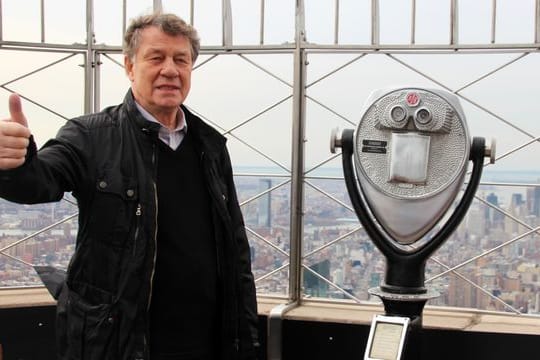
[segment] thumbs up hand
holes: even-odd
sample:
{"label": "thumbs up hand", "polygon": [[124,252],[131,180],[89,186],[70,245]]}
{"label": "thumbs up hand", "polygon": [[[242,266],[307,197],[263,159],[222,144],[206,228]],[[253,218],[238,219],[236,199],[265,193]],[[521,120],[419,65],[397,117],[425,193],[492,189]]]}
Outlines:
{"label": "thumbs up hand", "polygon": [[12,94],[9,98],[9,106],[10,118],[6,119],[0,121],[0,170],[6,170],[15,168],[20,166],[24,163],[30,136],[31,135],[25,115],[22,111],[21,100],[18,94]]}

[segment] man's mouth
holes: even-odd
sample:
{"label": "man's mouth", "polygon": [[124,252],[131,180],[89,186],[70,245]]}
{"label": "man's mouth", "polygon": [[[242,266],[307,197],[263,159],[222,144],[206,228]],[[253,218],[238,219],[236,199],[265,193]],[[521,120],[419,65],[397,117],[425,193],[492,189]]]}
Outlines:
{"label": "man's mouth", "polygon": [[173,85],[161,85],[156,87],[158,88],[156,89],[168,91],[179,90],[180,88],[179,86]]}

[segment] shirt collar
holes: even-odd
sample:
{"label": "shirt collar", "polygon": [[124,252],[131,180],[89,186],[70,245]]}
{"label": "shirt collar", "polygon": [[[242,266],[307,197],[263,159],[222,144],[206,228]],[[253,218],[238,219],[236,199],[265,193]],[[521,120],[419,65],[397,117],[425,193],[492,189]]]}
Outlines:
{"label": "shirt collar", "polygon": [[161,126],[160,131],[166,130],[168,133],[175,132],[187,132],[187,124],[184,112],[181,107],[178,108],[177,117],[177,121],[176,128],[172,130],[166,127],[157,120],[152,114],[147,111],[135,100],[135,104],[137,108],[146,120],[157,123]]}

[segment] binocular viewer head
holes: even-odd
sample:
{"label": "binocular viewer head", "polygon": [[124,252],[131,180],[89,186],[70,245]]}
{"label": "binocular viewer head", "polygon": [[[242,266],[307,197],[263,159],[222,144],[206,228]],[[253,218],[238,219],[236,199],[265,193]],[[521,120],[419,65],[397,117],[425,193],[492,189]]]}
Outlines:
{"label": "binocular viewer head", "polygon": [[[415,313],[420,312],[426,300],[434,296],[424,286],[425,266],[427,259],[455,230],[468,210],[480,181],[485,157],[490,157],[494,163],[495,149],[493,144],[489,149],[485,144],[485,139],[480,137],[470,138],[464,114],[458,99],[454,94],[440,90],[409,87],[374,91],[367,100],[356,130],[346,129],[338,137],[337,130],[331,137],[331,151],[335,152],[336,147],[342,147],[342,159],[345,181],[352,205],[367,234],[387,259],[387,265],[384,283],[371,293],[385,300],[385,308],[390,314],[394,305],[409,302],[417,304]],[[464,184],[468,166],[471,161],[473,167],[463,194],[456,200]],[[440,220],[448,214],[445,222]],[[432,231],[439,222],[441,226]],[[455,207],[449,211],[455,202]]]}
{"label": "binocular viewer head", "polygon": [[[470,158],[471,140],[463,111],[457,97],[453,94],[442,90],[415,88],[396,88],[374,91],[367,100],[355,133],[353,149],[356,178],[364,200],[368,205],[373,216],[391,238],[401,245],[408,245],[417,241],[427,234],[449,209],[462,187]],[[331,150],[341,145],[341,140],[334,136],[331,141]]]}

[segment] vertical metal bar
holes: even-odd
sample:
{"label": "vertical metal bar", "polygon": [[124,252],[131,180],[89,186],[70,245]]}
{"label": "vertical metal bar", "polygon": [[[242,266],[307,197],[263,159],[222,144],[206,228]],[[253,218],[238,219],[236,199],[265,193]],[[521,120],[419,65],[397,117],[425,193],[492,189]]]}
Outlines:
{"label": "vertical metal bar", "polygon": [[411,44],[415,44],[415,40],[416,20],[416,0],[412,0],[411,17]]}
{"label": "vertical metal bar", "polygon": [[339,16],[340,0],[335,0],[335,8],[334,35],[334,44],[336,44],[336,46],[339,42]]}
{"label": "vertical metal bar", "polygon": [[292,146],[291,210],[290,263],[289,296],[291,301],[300,301],[302,292],[302,269],[301,265],[302,253],[303,231],[304,201],[304,156],[305,134],[305,106],[306,72],[307,56],[304,48],[305,40],[305,21],[304,0],[297,0],[296,17],[296,47],[294,55],[293,111]]}
{"label": "vertical metal bar", "polygon": [[124,33],[125,33],[127,26],[127,0],[123,0],[122,17],[122,45],[123,43]]}
{"label": "vertical metal bar", "polygon": [[282,360],[282,348],[283,330],[282,332],[283,317],[285,313],[297,306],[294,302],[289,304],[281,304],[273,308],[268,315],[267,330],[268,337],[267,342],[267,360]]}
{"label": "vertical metal bar", "polygon": [[162,2],[161,0],[153,0],[153,11],[159,13],[163,11]]}
{"label": "vertical metal bar", "polygon": [[[535,42],[537,45],[540,41],[540,0],[536,0],[535,11]],[[0,12],[1,10],[1,0],[0,2]],[[1,34],[0,36],[0,41],[1,39]],[[1,17],[1,12],[0,15]]]}
{"label": "vertical metal bar", "polygon": [[2,5],[2,0],[0,0],[0,41],[3,41],[3,22]]}
{"label": "vertical metal bar", "polygon": [[265,0],[261,0],[260,3],[260,39],[259,44],[262,45],[264,44],[264,40],[265,20]]}
{"label": "vertical metal bar", "polygon": [[94,94],[93,93],[94,89],[93,78],[94,54],[93,56],[95,36],[94,31],[94,11],[93,0],[86,0],[86,34],[87,47],[85,59],[85,113],[88,114],[94,112],[93,103]]}
{"label": "vertical metal bar", "polygon": [[450,14],[451,18],[450,25],[450,45],[454,45],[458,44],[459,29],[458,26],[458,0],[451,0],[451,7]]}
{"label": "vertical metal bar", "polygon": [[292,145],[291,194],[289,274],[289,302],[273,308],[268,318],[267,337],[267,360],[282,360],[282,321],[285,313],[300,304],[302,292],[302,253],[303,231],[304,199],[304,171],[305,117],[306,62],[305,41],[305,13],[303,0],[296,0],[295,28],[296,27],[294,59],[294,70],[292,124]]}
{"label": "vertical metal bar", "polygon": [[232,46],[232,11],[231,0],[222,0],[222,42],[223,46],[228,47]]}
{"label": "vertical metal bar", "polygon": [[371,29],[371,44],[374,45],[379,45],[380,41],[380,17],[379,4],[379,0],[372,0],[371,3],[372,6],[371,11],[372,18]]}
{"label": "vertical metal bar", "polygon": [[94,111],[96,111],[100,110],[101,106],[100,107],[101,81],[100,82],[101,75],[101,70],[100,72],[102,62],[101,62],[100,58],[101,56],[99,52],[95,52],[94,63],[94,90],[95,94],[93,103]]}
{"label": "vertical metal bar", "polygon": [[45,7],[44,0],[40,0],[40,8],[41,34],[41,42],[44,43],[45,41]]}
{"label": "vertical metal bar", "polygon": [[494,44],[496,39],[496,27],[497,7],[497,0],[492,0],[492,8],[491,35],[491,43]]}
{"label": "vertical metal bar", "polygon": [[194,25],[194,15],[195,7],[194,0],[191,0],[190,3],[190,23],[193,27]]}

